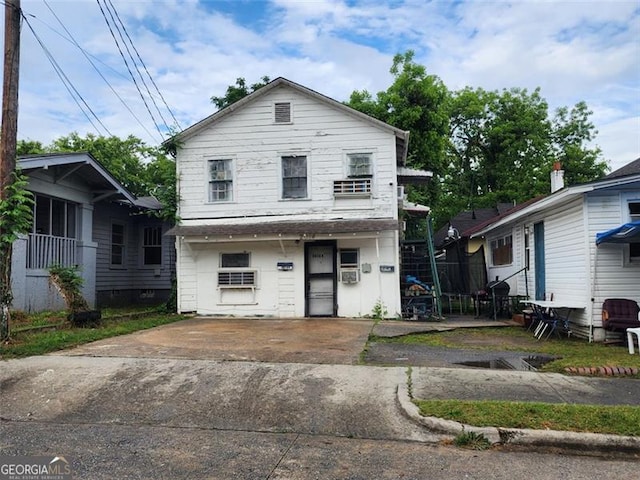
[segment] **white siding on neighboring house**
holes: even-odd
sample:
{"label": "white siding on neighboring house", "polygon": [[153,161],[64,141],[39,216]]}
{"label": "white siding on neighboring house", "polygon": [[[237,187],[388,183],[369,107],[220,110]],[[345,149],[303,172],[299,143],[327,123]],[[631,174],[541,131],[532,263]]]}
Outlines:
{"label": "white siding on neighboring house", "polygon": [[587,203],[589,223],[588,241],[591,274],[594,280],[591,286],[593,299],[593,322],[595,326],[601,326],[601,311],[603,301],[608,298],[628,298],[640,302],[640,262],[629,263],[627,258],[628,246],[620,244],[610,244],[604,243],[598,246],[595,245],[596,234],[609,230],[630,221],[627,205],[627,200],[640,199],[640,192],[619,192],[591,194],[587,198]]}
{"label": "white siding on neighboring house", "polygon": [[[584,239],[587,234],[584,219],[582,205],[582,197],[577,199],[557,213],[548,216],[545,220],[545,245],[546,291],[554,294],[554,300],[583,304],[588,308],[590,296],[590,287],[588,279],[588,268],[586,251]],[[577,312],[574,321],[579,322],[584,321],[585,312]]]}

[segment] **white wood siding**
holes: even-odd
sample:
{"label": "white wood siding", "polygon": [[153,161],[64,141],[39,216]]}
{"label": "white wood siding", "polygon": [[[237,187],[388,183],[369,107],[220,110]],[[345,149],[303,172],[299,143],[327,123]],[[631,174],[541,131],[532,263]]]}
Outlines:
{"label": "white wood siding", "polygon": [[[199,244],[192,244],[188,246],[181,242],[180,251],[180,312],[193,311],[205,315],[267,316],[280,317],[303,317],[305,313],[305,281],[304,242],[288,241],[280,243],[276,241]],[[384,305],[392,318],[400,314],[399,275],[397,257],[397,234],[388,231],[377,238],[337,239],[337,250],[344,248],[359,248],[360,264],[371,265],[371,273],[360,273],[360,281],[355,284],[341,284],[338,276],[337,291],[338,317],[358,317],[370,314],[378,300]],[[254,292],[249,289],[220,289],[217,284],[220,253],[250,252],[250,269],[257,271],[257,286]],[[277,271],[277,262],[294,262],[293,271]],[[380,273],[380,265],[394,265],[394,272]],[[339,276],[339,254],[336,271]],[[184,272],[196,272],[192,276]]]}
{"label": "white wood siding", "polygon": [[[397,219],[395,138],[393,134],[382,130],[308,97],[284,88],[278,88],[238,111],[222,119],[210,128],[185,141],[178,152],[177,165],[180,182],[180,214],[183,225],[198,225],[210,218],[271,216],[275,215],[298,216],[297,220],[334,217],[338,210],[343,217],[363,217],[363,209],[367,218],[389,217]],[[358,200],[349,205],[347,200],[334,201],[332,181],[346,179],[345,156],[346,151],[372,152],[373,156],[373,181],[371,198],[364,202]],[[309,181],[309,200],[281,200],[281,156],[293,154],[306,155]],[[233,159],[233,178],[234,198],[232,202],[208,202],[208,183],[207,158]],[[292,101],[293,124],[273,124],[273,103],[277,101]]]}
{"label": "white wood siding", "polygon": [[[602,244],[596,247],[595,238],[597,233],[609,230],[629,221],[628,212],[626,201],[629,195],[622,192],[592,194],[587,197],[587,205],[589,222],[588,243],[591,275],[594,280],[592,285],[593,295],[593,322],[595,326],[601,326],[601,313],[603,301],[607,298],[628,298],[640,302],[640,263],[629,263],[625,261],[625,255],[629,246],[618,244]],[[635,198],[640,197],[640,192],[635,192]]]}

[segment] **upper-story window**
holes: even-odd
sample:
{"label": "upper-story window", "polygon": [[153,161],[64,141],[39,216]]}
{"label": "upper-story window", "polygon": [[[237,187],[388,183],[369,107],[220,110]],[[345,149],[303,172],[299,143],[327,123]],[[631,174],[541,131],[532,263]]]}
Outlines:
{"label": "upper-story window", "polygon": [[372,168],[372,155],[369,153],[353,153],[347,154],[348,164],[348,177],[368,177],[372,176],[373,169]]}
{"label": "upper-story window", "polygon": [[495,266],[504,265],[508,265],[512,263],[513,259],[512,235],[508,235],[491,241],[492,264]]}
{"label": "upper-story window", "polygon": [[282,156],[282,199],[302,199],[307,198],[307,156]]}
{"label": "upper-story window", "polygon": [[76,217],[77,205],[66,201],[37,194],[35,197],[35,204],[33,222],[33,233],[52,236],[70,238],[76,238]]}
{"label": "upper-story window", "polygon": [[233,184],[232,159],[216,159],[208,161],[209,171],[209,202],[231,201],[233,198]]}

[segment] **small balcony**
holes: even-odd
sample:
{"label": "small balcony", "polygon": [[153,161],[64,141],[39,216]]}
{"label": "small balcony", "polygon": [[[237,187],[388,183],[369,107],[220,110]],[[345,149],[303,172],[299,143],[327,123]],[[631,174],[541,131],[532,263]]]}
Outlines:
{"label": "small balcony", "polygon": [[334,181],[333,192],[335,197],[369,197],[371,194],[371,178],[357,178],[359,179],[339,180]]}
{"label": "small balcony", "polygon": [[46,269],[53,265],[70,266],[76,265],[76,239],[39,234],[29,234],[28,238],[26,263],[28,269]]}

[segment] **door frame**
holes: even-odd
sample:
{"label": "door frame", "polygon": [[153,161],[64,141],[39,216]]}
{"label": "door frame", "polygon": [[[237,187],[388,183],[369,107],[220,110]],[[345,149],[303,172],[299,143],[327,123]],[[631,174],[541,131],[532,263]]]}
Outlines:
{"label": "door frame", "polygon": [[[305,317],[309,317],[309,304],[310,280],[314,278],[332,278],[333,286],[332,316],[337,317],[337,242],[334,240],[320,240],[322,241],[305,242],[304,247],[304,254],[305,302]],[[312,247],[332,247],[332,273],[309,274],[309,252]]]}
{"label": "door frame", "polygon": [[541,221],[534,224],[534,243],[535,261],[534,259],[535,270],[534,274],[535,278],[535,300],[545,300],[546,292],[546,275],[545,256],[544,233],[544,222]]}

